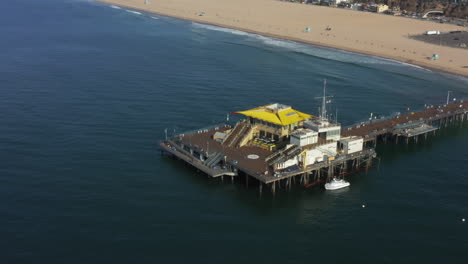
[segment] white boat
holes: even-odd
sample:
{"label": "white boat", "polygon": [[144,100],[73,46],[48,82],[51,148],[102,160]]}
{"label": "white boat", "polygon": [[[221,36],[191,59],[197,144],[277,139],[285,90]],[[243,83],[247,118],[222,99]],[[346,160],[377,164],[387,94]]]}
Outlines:
{"label": "white boat", "polygon": [[340,189],[346,187],[350,185],[351,184],[343,179],[339,179],[333,178],[331,181],[325,184],[325,189],[328,190],[335,190]]}

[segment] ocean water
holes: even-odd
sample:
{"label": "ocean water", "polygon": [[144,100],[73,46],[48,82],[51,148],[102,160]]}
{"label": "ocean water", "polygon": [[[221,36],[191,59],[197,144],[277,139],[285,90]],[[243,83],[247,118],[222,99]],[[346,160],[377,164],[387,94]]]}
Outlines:
{"label": "ocean water", "polygon": [[468,217],[468,125],[450,127],[418,144],[381,145],[378,149],[381,162],[368,171],[351,175],[351,188],[337,192],[326,192],[319,188],[295,188],[290,192],[282,190],[274,197],[266,193],[260,198],[255,187],[246,188],[242,183],[213,180],[176,160],[160,155],[156,141],[163,139],[165,127],[172,134],[225,121],[226,113],[275,102],[289,104],[304,112],[317,113],[323,78],[327,80],[329,93],[334,96],[330,109],[344,126],[363,119],[371,113],[384,115],[444,102],[448,89],[458,98],[468,98],[468,79],[389,60],[322,48],[189,22],[84,0],[17,0],[1,4],[0,34],[0,258],[2,263],[232,263],[246,262],[269,263],[343,262],[355,263],[465,263],[468,244],[468,223],[460,220]]}

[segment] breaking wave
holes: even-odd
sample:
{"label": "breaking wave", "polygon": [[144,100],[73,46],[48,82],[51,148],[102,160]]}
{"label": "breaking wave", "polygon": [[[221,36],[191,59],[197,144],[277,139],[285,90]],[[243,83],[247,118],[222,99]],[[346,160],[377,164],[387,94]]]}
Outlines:
{"label": "breaking wave", "polygon": [[293,41],[274,38],[252,33],[250,33],[238,30],[203,24],[192,22],[192,27],[228,33],[236,35],[246,36],[248,38],[262,43],[266,45],[292,51],[296,53],[313,56],[319,58],[350,63],[356,63],[378,65],[402,65],[415,68],[421,70],[430,71],[430,70],[417,65],[390,59],[383,58],[381,57],[350,52],[343,50],[325,47],[321,47],[310,44],[301,43]]}
{"label": "breaking wave", "polygon": [[239,35],[246,36],[253,35],[255,34],[248,33],[243,31],[237,30],[221,27],[210,25],[203,24],[192,22],[192,26],[196,28],[206,29],[209,30],[217,31]]}
{"label": "breaking wave", "polygon": [[142,15],[142,13],[137,11],[129,10],[124,10],[130,13],[137,14],[138,15]]}

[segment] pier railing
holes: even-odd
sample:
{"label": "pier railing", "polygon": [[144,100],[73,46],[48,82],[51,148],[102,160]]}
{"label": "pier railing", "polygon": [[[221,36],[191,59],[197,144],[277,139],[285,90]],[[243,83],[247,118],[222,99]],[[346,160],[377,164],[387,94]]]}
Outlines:
{"label": "pier railing", "polygon": [[356,125],[367,125],[392,119],[402,114],[399,112],[395,112],[397,113],[393,113],[387,116],[383,116],[378,118],[369,119],[365,119],[359,120],[354,123],[347,126],[342,127],[342,130],[347,130],[347,129],[356,127]]}
{"label": "pier railing", "polygon": [[290,177],[300,174],[323,168],[333,165],[341,163],[347,160],[351,160],[360,157],[366,156],[370,156],[375,157],[375,149],[366,149],[359,152],[348,154],[341,155],[337,156],[335,160],[329,161],[327,160],[313,164],[308,166],[304,169],[300,168],[286,172],[277,172],[274,178],[269,177],[266,181],[274,181],[279,180]]}
{"label": "pier railing", "polygon": [[222,123],[221,124],[217,124],[208,126],[201,128],[189,130],[179,133],[175,136],[180,136],[193,134],[205,132],[209,130],[217,130],[220,128],[229,127],[230,125]]}

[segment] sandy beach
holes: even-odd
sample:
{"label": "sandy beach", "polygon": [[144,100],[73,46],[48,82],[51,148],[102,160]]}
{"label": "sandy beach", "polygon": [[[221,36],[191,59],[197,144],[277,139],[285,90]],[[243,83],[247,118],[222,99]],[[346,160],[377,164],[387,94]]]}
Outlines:
{"label": "sandy beach", "polygon": [[[468,49],[455,48],[436,45],[409,38],[408,36],[420,34],[429,30],[437,30],[443,32],[468,29],[459,26],[372,13],[355,11],[342,9],[269,0],[238,0],[234,1],[222,0],[150,0],[146,5],[144,0],[97,0],[106,3],[133,8],[163,15],[185,19],[274,37],[302,42],[388,58],[421,66],[461,75],[468,77]],[[438,60],[428,60],[435,53],[440,55]],[[310,27],[310,32],[305,32],[306,27]],[[203,16],[199,16],[201,12],[205,12]]]}

